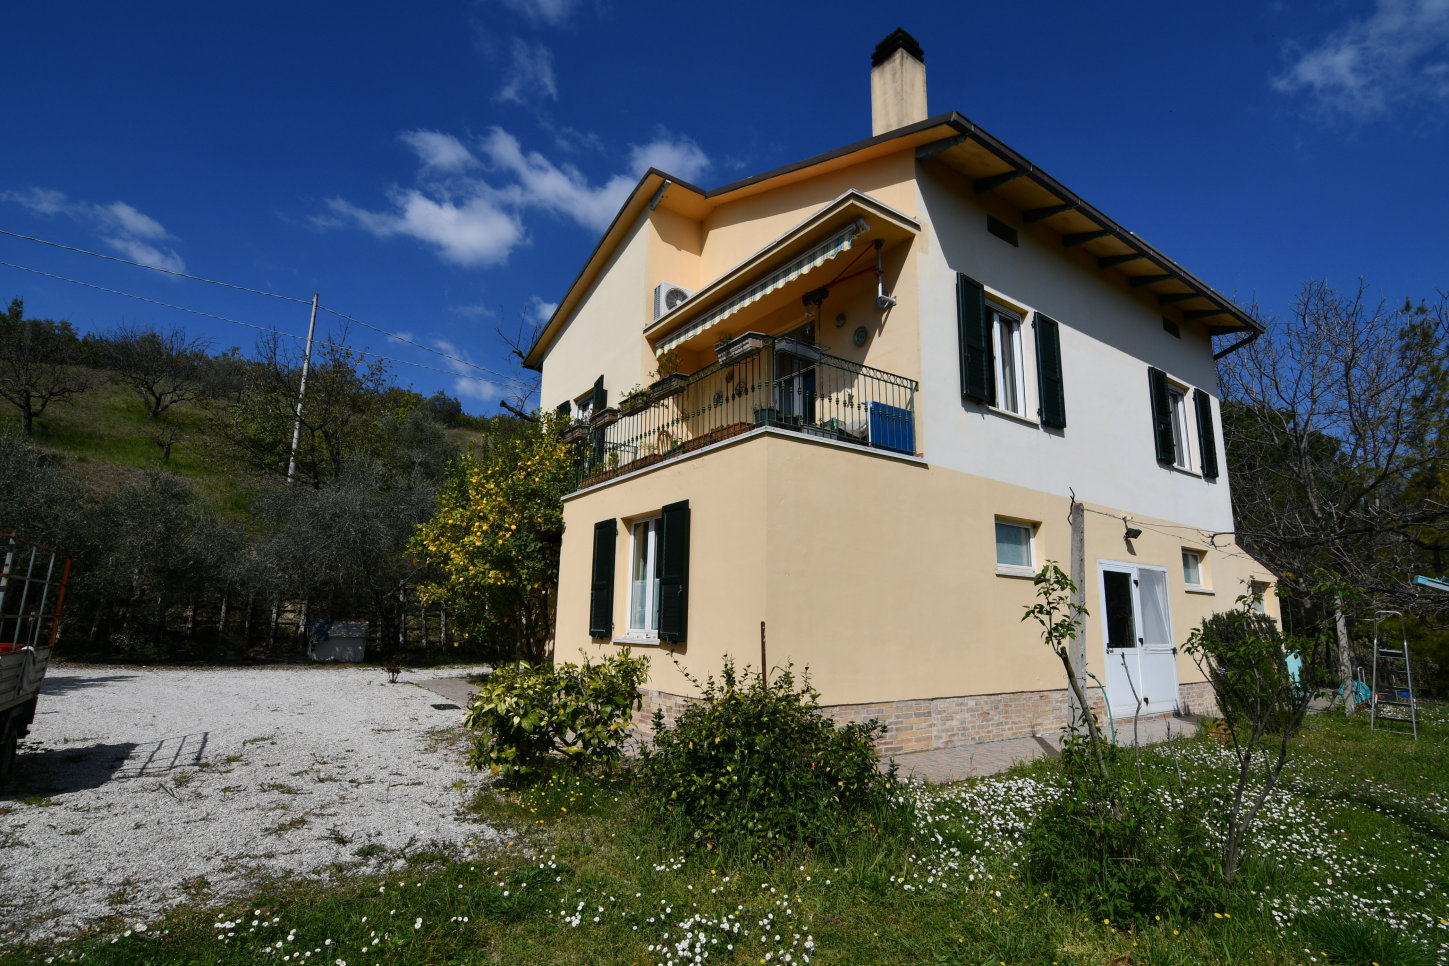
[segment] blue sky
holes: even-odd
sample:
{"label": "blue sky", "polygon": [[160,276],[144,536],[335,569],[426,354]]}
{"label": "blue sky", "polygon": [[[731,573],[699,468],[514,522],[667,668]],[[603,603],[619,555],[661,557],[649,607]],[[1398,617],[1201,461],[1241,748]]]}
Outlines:
{"label": "blue sky", "polygon": [[[925,48],[931,113],[958,110],[1222,292],[1280,315],[1310,277],[1351,288],[1363,276],[1377,299],[1427,298],[1449,285],[1449,0],[1375,0],[1245,3],[823,4],[646,5],[584,0],[445,0],[413,4],[303,2],[214,5],[155,1],[143,4],[8,4],[0,16],[6,148],[0,155],[0,229],[302,299],[319,291],[323,305],[483,368],[473,368],[351,324],[350,343],[421,367],[394,365],[400,384],[458,394],[470,411],[492,413],[523,376],[494,332],[546,314],[559,299],[637,176],[651,164],[710,188],[870,136],[868,58],[877,40],[903,25]],[[0,235],[0,261],[299,336],[306,333],[306,305],[222,289]],[[85,332],[125,323],[172,327],[250,352],[256,330],[0,265],[0,297],[24,297],[28,315],[68,319]],[[324,312],[318,331],[338,333],[339,319]]]}

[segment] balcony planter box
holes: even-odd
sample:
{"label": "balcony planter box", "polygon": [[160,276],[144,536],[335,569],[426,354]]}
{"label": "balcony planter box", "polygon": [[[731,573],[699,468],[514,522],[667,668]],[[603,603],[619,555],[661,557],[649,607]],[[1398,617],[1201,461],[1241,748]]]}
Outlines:
{"label": "balcony planter box", "polygon": [[719,364],[728,364],[736,361],[763,348],[767,337],[763,333],[755,332],[748,332],[727,342],[715,346]]}
{"label": "balcony planter box", "polygon": [[687,385],[690,377],[682,373],[673,373],[653,383],[649,388],[651,400],[661,400],[681,393]]}
{"label": "balcony planter box", "polygon": [[778,354],[785,354],[811,362],[818,362],[821,357],[821,351],[818,347],[790,338],[782,338],[775,341],[775,349]]}
{"label": "balcony planter box", "polygon": [[577,442],[585,438],[589,431],[589,426],[581,422],[574,422],[565,428],[560,436],[565,443],[572,443]]}
{"label": "balcony planter box", "polygon": [[652,393],[646,391],[638,395],[626,398],[620,401],[619,411],[622,416],[630,416],[638,413],[648,408],[652,400]]}
{"label": "balcony planter box", "polygon": [[609,407],[593,415],[590,424],[593,430],[599,430],[607,427],[615,423],[620,417],[620,409],[613,407]]}

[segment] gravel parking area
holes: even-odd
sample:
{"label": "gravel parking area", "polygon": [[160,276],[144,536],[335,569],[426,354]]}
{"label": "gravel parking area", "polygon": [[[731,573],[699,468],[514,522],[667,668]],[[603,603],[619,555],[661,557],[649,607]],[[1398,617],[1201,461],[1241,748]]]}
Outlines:
{"label": "gravel parking area", "polygon": [[0,798],[0,941],[68,934],[105,918],[129,926],[150,921],[171,904],[222,899],[272,875],[332,876],[349,870],[399,868],[410,854],[439,849],[464,855],[487,849],[498,833],[460,813],[479,780],[466,766],[458,702],[406,681],[392,685],[378,668],[157,669],[51,665],[29,739],[22,741],[14,777]]}

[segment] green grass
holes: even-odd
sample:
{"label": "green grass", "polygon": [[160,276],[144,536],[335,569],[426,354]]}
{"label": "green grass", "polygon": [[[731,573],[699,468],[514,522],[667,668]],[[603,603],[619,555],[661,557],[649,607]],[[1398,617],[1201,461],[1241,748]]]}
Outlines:
{"label": "green grass", "polygon": [[[162,417],[176,425],[179,431],[168,461],[155,441],[156,421],[148,417],[137,393],[113,375],[101,370],[88,370],[91,387],[85,392],[52,404],[36,422],[31,440],[41,449],[65,459],[69,467],[91,488],[110,491],[138,478],[148,469],[165,469],[191,480],[200,492],[232,513],[243,514],[249,509],[248,487],[235,465],[218,459],[208,431],[208,415],[200,403],[186,402],[170,407]],[[19,416],[10,411],[0,417],[19,425]]]}
{"label": "green grass", "polygon": [[[1092,906],[1063,903],[1023,879],[1013,850],[1043,800],[1056,789],[1055,763],[1046,759],[1004,775],[934,788],[911,786],[916,815],[912,834],[844,842],[766,867],[684,846],[680,832],[643,819],[627,780],[578,779],[563,772],[524,792],[480,789],[473,805],[483,820],[510,831],[512,844],[493,854],[446,853],[435,847],[410,854],[406,871],[383,876],[354,873],[335,883],[257,883],[255,897],[216,908],[189,901],[140,933],[117,917],[110,928],[57,948],[28,947],[9,951],[16,962],[83,961],[108,964],[235,963],[611,963],[1020,964],[1182,966],[1189,964],[1430,963],[1449,960],[1449,874],[1443,837],[1449,817],[1449,716],[1434,710],[1419,742],[1368,732],[1366,719],[1329,715],[1310,720],[1283,792],[1273,798],[1231,899],[1196,919],[1148,916],[1138,923],[1106,922]],[[1228,777],[1224,749],[1205,737],[1177,745],[1187,783],[1203,795],[1222,794]],[[1150,783],[1175,788],[1168,748],[1143,754]]]}

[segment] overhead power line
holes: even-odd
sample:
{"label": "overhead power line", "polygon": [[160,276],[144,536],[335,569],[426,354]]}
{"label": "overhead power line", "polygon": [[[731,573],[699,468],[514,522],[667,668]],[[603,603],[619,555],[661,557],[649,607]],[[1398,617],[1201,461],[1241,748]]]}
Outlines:
{"label": "overhead power line", "polygon": [[0,260],[0,265],[26,272],[111,294],[129,298],[168,308],[299,340],[301,337],[273,328],[243,321],[119,290]]}
{"label": "overhead power line", "polygon": [[[1,260],[0,266],[6,267],[111,294],[276,335],[300,342],[304,341],[304,337],[278,329],[123,291]],[[492,383],[483,377],[388,356],[367,350],[357,350],[361,356],[427,370],[484,383]]]}
{"label": "overhead power line", "polygon": [[516,377],[505,374],[405,337],[357,318],[323,306],[318,306],[324,311],[346,321],[359,325],[395,340],[431,353],[462,365],[468,366],[493,376],[522,386],[527,385]]}
{"label": "overhead power line", "polygon": [[7,230],[0,228],[0,234],[68,251],[149,270],[176,277],[197,281],[285,301],[303,304],[310,304],[311,299],[303,299],[241,285],[176,271],[111,255],[100,253]]}
{"label": "overhead power line", "polygon": [[[310,305],[312,300],[287,295],[164,268],[0,228],[0,234],[71,252],[177,277],[303,305]],[[527,382],[413,340],[363,320],[324,306],[319,306],[322,310],[347,321],[352,322],[395,340],[487,374],[495,379],[503,380],[520,389],[532,389]],[[8,263],[0,263],[23,270],[96,289],[232,323],[261,329],[301,341],[302,337],[255,325],[134,295]],[[386,357],[373,353],[375,357],[402,364],[486,382],[490,381],[458,372]]]}

